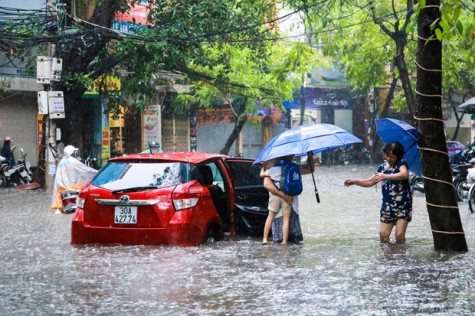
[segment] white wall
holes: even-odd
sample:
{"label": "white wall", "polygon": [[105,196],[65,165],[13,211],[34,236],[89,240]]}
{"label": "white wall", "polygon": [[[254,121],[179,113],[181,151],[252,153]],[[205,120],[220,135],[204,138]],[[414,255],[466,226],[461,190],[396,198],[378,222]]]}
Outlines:
{"label": "white wall", "polygon": [[353,111],[351,110],[336,110],[334,111],[335,119],[335,125],[351,133],[353,132]]}

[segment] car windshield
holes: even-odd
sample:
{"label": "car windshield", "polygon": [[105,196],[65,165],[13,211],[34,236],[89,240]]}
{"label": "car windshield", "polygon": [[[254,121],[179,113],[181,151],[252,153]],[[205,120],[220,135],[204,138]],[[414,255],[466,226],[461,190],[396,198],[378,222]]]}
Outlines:
{"label": "car windshield", "polygon": [[176,185],[190,181],[190,164],[175,162],[109,162],[95,178],[91,182],[93,185],[114,191],[133,188],[147,187],[154,188],[161,188]]}

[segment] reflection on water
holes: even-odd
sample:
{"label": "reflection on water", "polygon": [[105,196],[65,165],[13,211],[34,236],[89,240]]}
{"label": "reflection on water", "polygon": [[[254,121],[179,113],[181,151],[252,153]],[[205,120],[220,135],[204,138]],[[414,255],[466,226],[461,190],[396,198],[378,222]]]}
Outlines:
{"label": "reflection on water", "polygon": [[369,176],[375,169],[371,167],[319,167],[315,175],[321,199],[321,204],[316,204],[311,177],[306,178],[304,194],[301,198],[301,215],[305,238],[303,246],[260,245],[260,238],[231,237],[214,245],[188,248],[161,246],[69,246],[71,216],[54,214],[48,210],[49,194],[38,192],[21,192],[4,189],[0,191],[0,232],[3,240],[0,246],[0,314],[30,315],[35,314],[104,314],[111,315],[162,314],[166,315],[187,314],[269,314],[324,315],[466,315],[475,313],[474,279],[474,215],[469,214],[468,207],[461,203],[460,210],[470,251],[463,254],[435,252],[423,196],[415,196],[413,220],[409,225],[406,245],[380,244],[378,214],[381,197],[380,188],[343,187],[343,180],[348,177],[359,178]]}

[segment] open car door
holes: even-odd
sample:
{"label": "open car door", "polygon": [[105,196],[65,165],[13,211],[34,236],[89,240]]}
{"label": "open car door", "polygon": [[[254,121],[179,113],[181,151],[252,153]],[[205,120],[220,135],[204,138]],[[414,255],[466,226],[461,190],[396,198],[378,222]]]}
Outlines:
{"label": "open car door", "polygon": [[225,158],[233,180],[235,200],[234,207],[234,225],[236,233],[241,235],[262,236],[265,223],[268,213],[268,204],[269,194],[263,185],[263,179],[259,177],[261,164],[257,164],[253,165],[253,160],[240,158]]}

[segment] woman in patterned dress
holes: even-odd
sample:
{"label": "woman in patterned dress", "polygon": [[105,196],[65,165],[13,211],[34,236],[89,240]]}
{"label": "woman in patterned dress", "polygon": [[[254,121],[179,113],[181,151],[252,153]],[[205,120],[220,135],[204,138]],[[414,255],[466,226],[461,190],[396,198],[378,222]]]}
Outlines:
{"label": "woman in patterned dress", "polygon": [[403,146],[398,142],[389,142],[383,148],[383,158],[386,161],[379,166],[376,173],[370,178],[363,180],[348,179],[344,181],[345,186],[356,185],[363,187],[369,187],[374,186],[377,182],[382,182],[382,203],[380,213],[380,240],[385,243],[389,242],[391,233],[394,226],[396,226],[395,236],[397,243],[405,243],[405,235],[408,224],[412,218],[412,197],[408,178],[409,172],[407,162],[403,159],[404,151]]}

